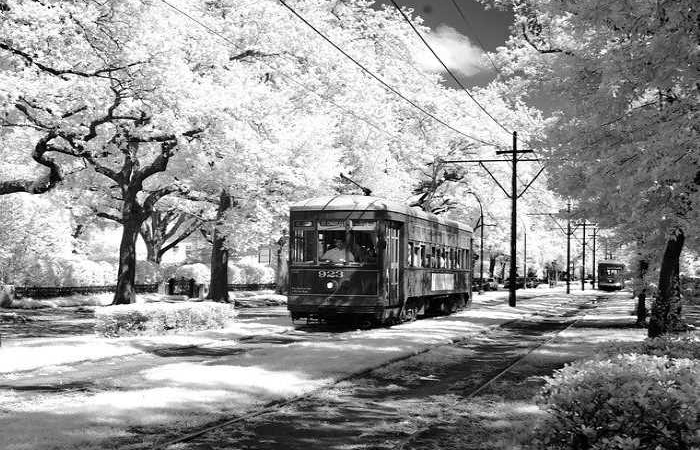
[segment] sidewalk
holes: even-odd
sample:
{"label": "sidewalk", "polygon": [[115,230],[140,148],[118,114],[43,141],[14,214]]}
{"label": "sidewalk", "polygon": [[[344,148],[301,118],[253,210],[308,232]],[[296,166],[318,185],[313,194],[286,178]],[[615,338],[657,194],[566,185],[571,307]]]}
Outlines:
{"label": "sidewalk", "polygon": [[219,330],[209,330],[180,334],[157,336],[141,336],[117,338],[107,338],[95,335],[81,335],[62,338],[32,338],[4,339],[0,348],[0,376],[4,374],[29,371],[48,366],[66,365],[90,360],[91,361],[139,354],[144,353],[146,349],[163,349],[202,346],[222,341],[238,341],[249,336],[280,333],[293,329],[291,325],[281,325],[237,322]]}
{"label": "sidewalk", "polygon": [[[63,365],[92,360],[99,360],[145,353],[146,351],[176,349],[191,347],[201,347],[227,341],[237,342],[250,337],[284,333],[295,328],[287,316],[268,320],[263,323],[250,321],[238,321],[223,329],[158,336],[142,336],[118,338],[108,338],[89,334],[57,338],[28,338],[2,339],[0,349],[0,375],[33,370],[43,367]],[[502,299],[507,310],[508,291],[500,290],[480,294],[474,293],[473,307],[469,311],[477,309],[485,302]],[[519,302],[537,295],[562,295],[564,287],[560,286],[556,288],[518,290]],[[696,327],[700,327],[700,305],[686,305],[683,310],[685,319]],[[608,321],[629,320],[634,313],[627,308],[620,309],[616,315],[608,314]],[[575,289],[571,291],[571,296],[584,296],[609,295],[600,291]],[[616,293],[617,296],[627,298],[628,293]],[[598,310],[610,310],[613,306],[607,305]],[[630,299],[629,304],[634,308],[634,301]],[[526,313],[526,307],[518,312]]]}
{"label": "sidewalk", "polygon": [[[6,367],[0,375],[0,440],[6,450],[96,448],[120,448],[133,444],[138,448],[150,448],[155,435],[177,433],[212,421],[258,409],[271,402],[293,398],[390,362],[423,352],[435,346],[471,338],[511,320],[534,315],[560,314],[571,310],[571,304],[594,300],[595,292],[566,296],[560,292],[519,291],[518,307],[507,307],[507,292],[476,295],[472,308],[447,316],[419,320],[393,327],[331,334],[326,337],[311,336],[301,331],[279,335],[285,328],[277,324],[242,323],[232,329],[181,337],[134,338],[110,340],[94,337],[77,337],[62,341],[25,340],[0,350],[0,366]],[[258,335],[263,331],[271,334],[267,339],[240,342],[243,336]],[[105,357],[104,351],[124,354],[106,359],[90,359],[82,352],[87,350],[95,357]],[[20,364],[9,359],[21,358],[24,370],[39,369],[16,373]],[[158,351],[178,345],[185,351]],[[7,369],[7,362],[15,366],[15,371]]]}

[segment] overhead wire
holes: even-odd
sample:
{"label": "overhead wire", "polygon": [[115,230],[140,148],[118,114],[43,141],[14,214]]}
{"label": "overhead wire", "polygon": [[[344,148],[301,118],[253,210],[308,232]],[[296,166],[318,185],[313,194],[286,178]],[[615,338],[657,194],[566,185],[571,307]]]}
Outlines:
{"label": "overhead wire", "polygon": [[[498,68],[486,49],[482,41],[476,32],[475,28],[468,19],[466,15],[463,10],[455,0],[451,0],[451,2],[455,8],[462,19],[472,32],[473,36],[481,48],[484,54],[487,58],[497,73],[503,76],[503,73],[500,68]],[[527,120],[529,121],[531,125],[536,126],[536,125],[530,116],[526,115]],[[539,156],[535,155],[537,162],[544,168],[544,164],[540,161]]]}
{"label": "overhead wire", "polygon": [[[352,116],[391,138],[402,142],[407,145],[413,145],[403,139],[403,138],[388,131],[366,118],[359,115],[353,111],[346,108],[336,102],[332,99],[319,93],[305,85],[301,82],[288,75],[269,64],[264,61],[260,61],[266,66],[271,69],[276,70],[282,77],[319,98],[326,101],[347,114]],[[206,30],[210,33],[216,36],[235,47],[237,44],[227,37],[169,2],[166,0],[159,0],[163,3],[178,13],[186,17]]]}
{"label": "overhead wire", "polygon": [[[482,49],[487,58],[493,67],[495,71],[501,75],[504,75],[499,68],[495,64],[492,58],[491,58],[486,50],[484,45],[476,33],[473,34],[477,42]],[[467,18],[462,9],[455,0],[450,0],[456,9],[463,20],[467,25],[470,29],[474,29],[470,22]]]}
{"label": "overhead wire", "polygon": [[396,0],[390,0],[391,2],[404,19],[409,25],[424,44],[452,78],[469,97],[475,102],[478,107],[502,129],[509,134],[512,132],[503,125],[490,113],[481,104],[461,82],[446,65],[433,49],[395,1]]}
{"label": "overhead wire", "polygon": [[375,79],[387,89],[432,119],[458,134],[481,143],[499,148],[499,145],[467,134],[451,126],[406,97],[375,74],[355,59],[336,44],[329,38],[309,22],[284,0],[277,0],[305,24],[320,36],[337,50],[371,77]]}
{"label": "overhead wire", "polygon": [[[447,66],[422,35],[417,29],[399,6],[394,0],[390,0],[391,2],[400,14],[424,44],[452,78],[460,87],[476,104],[479,108],[501,128],[508,133],[512,133],[491,114],[484,108],[481,104],[461,82]],[[530,185],[525,183],[519,175],[517,177],[521,184],[529,186]],[[508,161],[507,157],[502,160]]]}

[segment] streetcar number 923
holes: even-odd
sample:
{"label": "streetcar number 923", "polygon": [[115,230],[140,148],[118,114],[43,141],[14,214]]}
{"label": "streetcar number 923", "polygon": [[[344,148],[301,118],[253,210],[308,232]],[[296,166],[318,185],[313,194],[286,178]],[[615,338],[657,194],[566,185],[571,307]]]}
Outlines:
{"label": "streetcar number 923", "polygon": [[319,277],[322,278],[342,278],[344,272],[340,271],[323,271],[323,270],[318,272]]}

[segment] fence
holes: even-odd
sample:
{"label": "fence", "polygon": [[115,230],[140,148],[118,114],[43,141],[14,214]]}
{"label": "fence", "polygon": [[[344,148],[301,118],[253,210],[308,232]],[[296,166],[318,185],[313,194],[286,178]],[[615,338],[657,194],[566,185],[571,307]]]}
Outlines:
{"label": "fence", "polygon": [[228,291],[243,291],[250,290],[248,291],[269,290],[275,290],[277,285],[274,283],[255,283],[251,284],[228,284]]}
{"label": "fence", "polygon": [[[111,292],[116,292],[116,285],[110,285],[106,286],[83,286],[61,287],[15,287],[15,297],[19,298],[26,297],[30,297],[36,299],[41,299],[67,296],[77,294],[91,294]],[[136,293],[154,293],[158,292],[158,284],[136,284],[134,286]]]}
{"label": "fence", "polygon": [[[42,299],[68,296],[78,294],[92,294],[114,292],[116,291],[116,285],[108,285],[106,286],[79,286],[57,287],[15,287],[14,294],[16,298],[30,297],[36,299]],[[239,291],[276,290],[276,283],[253,283],[251,284],[228,284],[228,291]],[[188,279],[184,284],[178,279],[175,286],[169,286],[169,293],[174,294],[184,294],[191,297],[194,296],[194,288],[190,285]],[[136,293],[155,293],[159,292],[159,284],[155,283],[153,284],[138,284],[134,285]]]}

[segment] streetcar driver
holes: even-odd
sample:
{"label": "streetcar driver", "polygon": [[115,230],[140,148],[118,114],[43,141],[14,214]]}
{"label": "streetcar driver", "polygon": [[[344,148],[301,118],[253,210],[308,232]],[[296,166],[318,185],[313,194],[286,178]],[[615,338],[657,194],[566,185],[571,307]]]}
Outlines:
{"label": "streetcar driver", "polygon": [[341,238],[333,238],[333,246],[323,253],[321,257],[322,260],[329,260],[335,262],[353,262],[355,261],[353,253],[348,249],[346,251],[345,241]]}

